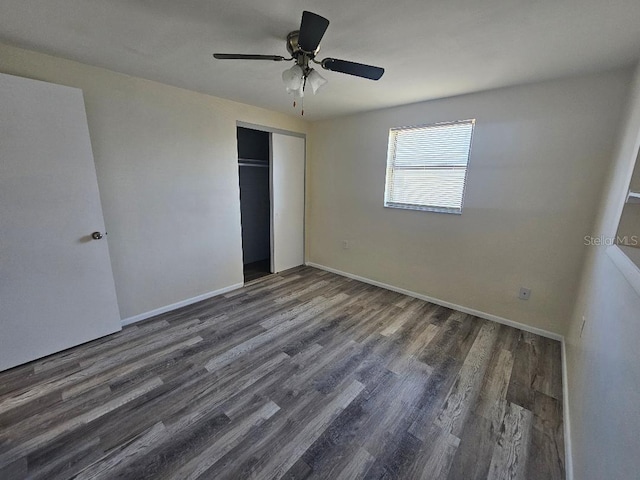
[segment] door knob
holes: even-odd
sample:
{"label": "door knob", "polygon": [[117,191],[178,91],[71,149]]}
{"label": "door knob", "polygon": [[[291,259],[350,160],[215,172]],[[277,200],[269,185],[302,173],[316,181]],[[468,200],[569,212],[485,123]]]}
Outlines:
{"label": "door knob", "polygon": [[103,235],[99,232],[93,232],[91,236],[92,236],[93,239],[98,240],[102,239],[103,237]]}

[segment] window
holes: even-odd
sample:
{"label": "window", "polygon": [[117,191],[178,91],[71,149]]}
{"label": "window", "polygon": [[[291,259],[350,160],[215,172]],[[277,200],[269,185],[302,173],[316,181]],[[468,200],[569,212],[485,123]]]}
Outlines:
{"label": "window", "polygon": [[467,120],[412,127],[390,129],[385,192],[385,207],[399,208],[461,214],[472,136],[475,120]]}

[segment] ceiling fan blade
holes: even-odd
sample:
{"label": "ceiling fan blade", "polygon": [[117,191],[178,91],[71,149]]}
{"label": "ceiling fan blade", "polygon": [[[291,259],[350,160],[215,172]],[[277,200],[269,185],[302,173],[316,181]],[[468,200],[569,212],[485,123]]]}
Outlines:
{"label": "ceiling fan blade", "polygon": [[248,60],[261,60],[282,61],[286,60],[285,57],[277,55],[269,55],[247,54],[234,54],[214,53],[213,55],[215,59]]}
{"label": "ceiling fan blade", "polygon": [[325,18],[312,12],[307,11],[303,11],[301,23],[299,31],[298,44],[303,51],[312,53],[316,51],[324,34],[328,27],[330,22]]}
{"label": "ceiling fan blade", "polygon": [[327,58],[321,61],[322,68],[329,70],[374,80],[379,80],[384,73],[384,68],[362,64],[333,58]]}

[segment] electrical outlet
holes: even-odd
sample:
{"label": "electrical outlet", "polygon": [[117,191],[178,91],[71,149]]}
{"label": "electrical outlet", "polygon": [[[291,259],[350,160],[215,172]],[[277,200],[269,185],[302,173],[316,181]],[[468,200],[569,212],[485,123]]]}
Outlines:
{"label": "electrical outlet", "polygon": [[528,300],[530,297],[531,293],[531,289],[523,287],[521,287],[518,295],[519,299],[524,300]]}
{"label": "electrical outlet", "polygon": [[582,319],[582,323],[580,331],[580,338],[582,338],[582,337],[586,322],[586,318],[583,314]]}
{"label": "electrical outlet", "polygon": [[343,239],[342,244],[343,249],[349,249],[350,247],[350,242],[348,240],[344,240]]}

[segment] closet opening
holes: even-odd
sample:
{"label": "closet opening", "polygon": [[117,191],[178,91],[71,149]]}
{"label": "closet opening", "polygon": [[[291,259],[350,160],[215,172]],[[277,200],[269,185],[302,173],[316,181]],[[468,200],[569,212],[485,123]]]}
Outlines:
{"label": "closet opening", "polygon": [[238,159],[241,212],[244,282],[248,282],[272,273],[271,264],[271,209],[270,186],[270,133],[243,127],[237,127]]}

